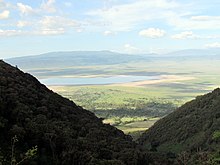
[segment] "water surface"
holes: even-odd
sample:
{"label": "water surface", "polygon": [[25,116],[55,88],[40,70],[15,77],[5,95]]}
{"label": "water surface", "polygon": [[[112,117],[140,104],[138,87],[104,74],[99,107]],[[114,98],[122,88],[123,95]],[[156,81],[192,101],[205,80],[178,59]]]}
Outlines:
{"label": "water surface", "polygon": [[100,77],[90,77],[66,78],[52,78],[40,79],[41,83],[48,85],[98,85],[113,84],[124,83],[140,81],[149,80],[158,79],[158,76],[126,76],[122,75],[124,76],[118,76]]}

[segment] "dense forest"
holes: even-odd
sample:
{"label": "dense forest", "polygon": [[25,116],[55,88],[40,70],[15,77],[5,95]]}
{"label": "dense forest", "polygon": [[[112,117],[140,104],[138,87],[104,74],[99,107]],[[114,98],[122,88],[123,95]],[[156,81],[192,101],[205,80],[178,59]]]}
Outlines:
{"label": "dense forest", "polygon": [[[214,91],[203,96],[198,96],[196,99],[189,102],[182,106],[172,113],[157,122],[147,131],[143,134],[139,140],[139,142],[145,149],[152,148],[152,142],[156,150],[160,152],[164,152],[168,151],[177,154],[185,154],[187,165],[196,158],[191,155],[200,155],[200,158],[203,159],[203,164],[220,164],[220,137],[220,89],[218,88],[214,90]],[[210,155],[216,158],[210,162]],[[214,156],[212,155],[214,152]]]}

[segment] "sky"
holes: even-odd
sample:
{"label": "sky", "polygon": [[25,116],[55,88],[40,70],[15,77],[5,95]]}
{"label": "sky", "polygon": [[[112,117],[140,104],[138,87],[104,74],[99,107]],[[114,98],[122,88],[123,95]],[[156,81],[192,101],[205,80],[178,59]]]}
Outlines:
{"label": "sky", "polygon": [[57,51],[94,51],[107,50],[132,54],[165,53],[172,51],[186,49],[195,49],[220,48],[220,0],[137,0],[0,0],[0,58],[7,58],[20,56],[33,55]]}

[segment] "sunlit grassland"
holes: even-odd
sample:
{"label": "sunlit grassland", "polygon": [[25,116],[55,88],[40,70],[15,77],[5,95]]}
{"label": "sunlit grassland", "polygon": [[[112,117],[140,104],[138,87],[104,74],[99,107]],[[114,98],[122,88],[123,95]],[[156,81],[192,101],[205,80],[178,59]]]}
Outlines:
{"label": "sunlit grassland", "polygon": [[[196,75],[196,79],[191,80],[182,82],[175,82],[164,84],[158,84],[146,85],[143,87],[130,87],[109,85],[91,86],[55,86],[51,88],[62,95],[73,100],[77,104],[87,109],[92,110],[97,109],[108,110],[121,107],[123,108],[126,107],[135,109],[135,104],[139,104],[141,102],[156,102],[163,103],[170,102],[174,105],[179,106],[188,101],[195,98],[196,96],[204,94],[218,86],[220,78],[216,75],[201,75]],[[123,130],[125,133],[130,134],[135,138],[139,136],[142,132],[150,127],[158,119],[152,120],[154,121],[146,120],[147,116],[140,117],[130,116],[121,118],[117,117],[112,117],[108,118],[103,122],[113,124],[119,129]]]}
{"label": "sunlit grassland", "polygon": [[[190,81],[182,83],[158,84],[149,85],[142,87],[129,87],[108,85],[94,86],[55,86],[51,88],[60,94],[72,100],[77,104],[89,110],[95,111],[102,110],[107,111],[113,109],[126,108],[133,109],[141,103],[155,102],[162,103],[171,103],[176,105],[177,107],[201,94],[206,93],[205,89],[206,90],[211,90],[212,87],[209,86],[203,87],[201,91],[201,85],[198,85],[199,87],[194,86],[194,83],[199,83],[195,80],[190,80]],[[146,130],[154,124],[159,118],[157,118],[154,120],[150,120],[150,117],[146,115],[142,117],[129,116],[121,118],[116,116],[114,117],[110,117],[104,120],[105,123],[109,123],[115,126],[123,131],[127,134],[131,134],[135,138],[139,136],[142,132]],[[202,82],[202,87],[204,84]]]}
{"label": "sunlit grassland", "polygon": [[102,122],[113,125],[124,132],[124,133],[132,135],[135,140],[141,133],[142,133],[152,126],[156,121],[160,119],[160,118],[141,117],[140,117],[135,116],[131,117],[124,117],[120,118],[118,117],[114,117],[107,119],[106,119]]}
{"label": "sunlit grassland", "polygon": [[[90,107],[87,107],[87,102],[92,102],[92,104],[100,105],[96,109],[111,109],[123,105],[129,105],[132,101],[132,103],[137,102],[158,102],[162,103],[171,102],[174,104],[179,105],[183,104],[183,103],[192,99],[196,96],[202,94],[206,92],[205,90],[211,90],[212,85],[201,88],[199,88],[205,84],[194,86],[194,82],[198,83],[194,80],[189,81],[191,82],[177,83],[161,84],[147,85],[143,87],[131,87],[107,85],[93,86],[55,86],[49,87],[64,96],[71,99],[79,105],[90,109],[92,105],[89,105]],[[193,83],[191,86],[190,83]]]}
{"label": "sunlit grassland", "polygon": [[132,121],[128,123],[123,123],[123,122],[120,124],[115,126],[119,129],[123,130],[124,133],[131,134],[134,132],[138,131],[142,131],[146,130],[152,126],[159,118],[156,118],[151,120],[147,119],[141,120],[140,121],[136,121],[132,119]]}

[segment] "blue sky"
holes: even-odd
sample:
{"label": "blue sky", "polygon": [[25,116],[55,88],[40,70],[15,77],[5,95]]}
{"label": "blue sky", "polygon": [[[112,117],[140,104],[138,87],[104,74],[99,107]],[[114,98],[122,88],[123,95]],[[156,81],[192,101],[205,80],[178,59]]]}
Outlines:
{"label": "blue sky", "polygon": [[161,53],[183,49],[194,49],[213,48],[220,47],[220,0],[197,0],[193,1],[189,0],[30,0],[0,0],[0,58],[39,54],[54,51],[94,50],[109,50],[118,52],[135,54],[146,53]]}

